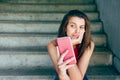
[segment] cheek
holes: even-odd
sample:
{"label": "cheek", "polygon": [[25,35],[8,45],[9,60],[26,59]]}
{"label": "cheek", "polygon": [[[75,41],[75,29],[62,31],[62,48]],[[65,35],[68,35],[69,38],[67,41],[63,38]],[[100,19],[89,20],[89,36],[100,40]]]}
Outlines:
{"label": "cheek", "polygon": [[85,30],[83,30],[80,32],[81,36],[83,36],[85,32]]}
{"label": "cheek", "polygon": [[81,33],[84,34],[85,32],[85,30],[82,30]]}
{"label": "cheek", "polygon": [[71,32],[72,31],[67,30],[67,36],[69,36],[70,38]]}
{"label": "cheek", "polygon": [[66,33],[67,31],[67,36],[71,37],[73,32],[74,32],[74,30],[70,28],[67,28]]}

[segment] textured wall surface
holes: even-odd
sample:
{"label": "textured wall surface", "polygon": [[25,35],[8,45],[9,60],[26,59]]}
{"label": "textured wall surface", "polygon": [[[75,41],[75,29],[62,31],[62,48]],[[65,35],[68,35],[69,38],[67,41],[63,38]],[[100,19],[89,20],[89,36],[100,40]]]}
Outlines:
{"label": "textured wall surface", "polygon": [[120,61],[120,8],[119,10],[120,6],[120,0],[96,0],[97,7],[100,13],[100,17],[103,22],[104,28],[104,30],[108,38],[108,46],[112,51],[115,56],[113,62],[115,66],[118,70],[120,73],[120,63],[119,65]]}

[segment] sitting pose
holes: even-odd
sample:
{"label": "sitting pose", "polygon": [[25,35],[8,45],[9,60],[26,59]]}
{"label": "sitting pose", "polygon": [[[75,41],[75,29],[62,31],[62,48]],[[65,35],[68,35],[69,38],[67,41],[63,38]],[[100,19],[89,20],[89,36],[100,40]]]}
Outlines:
{"label": "sitting pose", "polygon": [[61,54],[63,55],[59,55],[58,45],[56,39],[49,42],[48,45],[48,52],[52,61],[56,71],[56,75],[55,80],[88,80],[86,76],[86,73],[90,59],[94,49],[94,43],[91,38],[90,29],[90,22],[87,16],[82,12],[78,10],[72,10],[68,12],[64,17],[59,28],[58,35],[58,37],[63,37],[67,36],[71,39],[75,55],[77,63],[75,64],[67,64],[70,63],[72,61],[73,61],[74,58],[67,59],[66,61],[63,61],[64,57],[66,56],[69,51],[67,50],[63,53]]}

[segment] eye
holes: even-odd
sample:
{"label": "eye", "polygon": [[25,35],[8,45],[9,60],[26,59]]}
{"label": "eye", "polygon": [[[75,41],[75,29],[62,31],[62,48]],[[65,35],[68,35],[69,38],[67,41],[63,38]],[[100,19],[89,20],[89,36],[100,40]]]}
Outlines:
{"label": "eye", "polygon": [[75,28],[75,25],[73,24],[71,24],[70,27]]}
{"label": "eye", "polygon": [[80,26],[80,29],[84,29],[84,26]]}
{"label": "eye", "polygon": [[69,25],[72,27],[74,27],[74,25]]}

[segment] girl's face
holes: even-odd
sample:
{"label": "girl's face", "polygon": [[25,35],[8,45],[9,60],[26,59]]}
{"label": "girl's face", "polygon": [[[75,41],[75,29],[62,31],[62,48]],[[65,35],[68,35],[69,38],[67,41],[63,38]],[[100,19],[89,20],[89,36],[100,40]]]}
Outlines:
{"label": "girl's face", "polygon": [[85,20],[83,18],[75,17],[71,17],[68,22],[68,24],[66,30],[67,36],[71,37],[71,39],[78,39],[76,38],[81,37],[82,40],[85,30]]}

